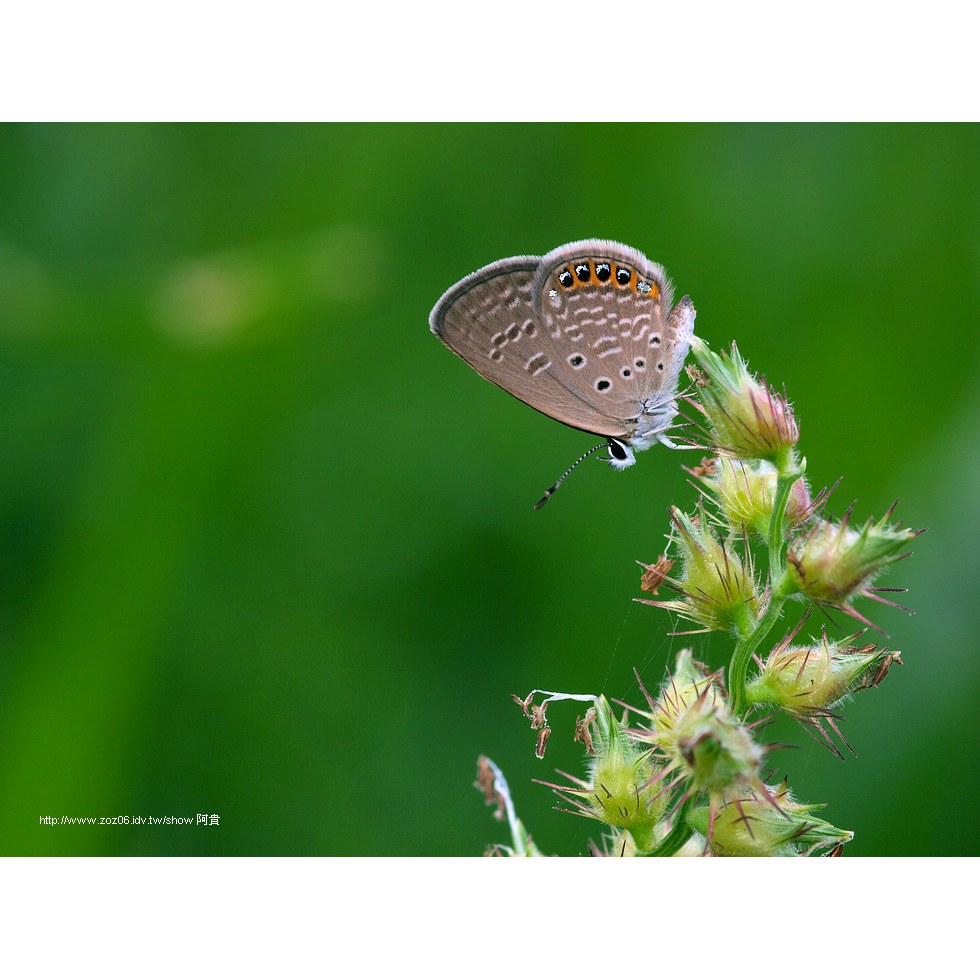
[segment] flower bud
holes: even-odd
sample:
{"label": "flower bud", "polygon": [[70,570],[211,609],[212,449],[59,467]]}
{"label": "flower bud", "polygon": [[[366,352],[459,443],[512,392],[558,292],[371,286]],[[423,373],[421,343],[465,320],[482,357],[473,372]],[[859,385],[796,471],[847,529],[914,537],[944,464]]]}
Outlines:
{"label": "flower bud", "polygon": [[858,691],[868,687],[875,687],[883,680],[892,664],[902,662],[899,654],[869,644],[859,648],[847,645],[856,635],[839,642],[829,641],[825,631],[818,643],[791,647],[785,640],[773,650],[756,677],[747,685],[746,694],[749,702],[778,706],[809,729],[818,740],[839,757],[842,753],[831,737],[831,732],[850,750],[849,744],[837,725],[841,715],[834,714],[833,709]]}
{"label": "flower bud", "polygon": [[678,720],[690,706],[707,700],[708,710],[726,711],[726,705],[717,674],[706,675],[704,665],[694,660],[692,650],[686,647],[677,653],[675,664],[675,669],[662,686],[658,697],[654,699],[644,690],[650,711],[634,710],[650,721],[647,728],[634,731],[633,735],[670,753],[676,741],[675,731]]}
{"label": "flower bud", "polygon": [[790,796],[784,783],[781,787],[765,787],[765,794],[747,792],[724,804],[712,815],[712,807],[699,807],[688,816],[688,823],[707,838],[709,850],[716,856],[791,856],[808,855],[820,850],[828,850],[853,839],[853,832],[840,829],[813,815],[813,811],[822,808],[823,804],[811,805],[796,803]]}
{"label": "flower bud", "polygon": [[614,716],[605,697],[595,700],[594,729],[585,743],[592,745],[589,779],[584,781],[570,777],[578,786],[562,786],[546,783],[582,815],[602,822],[611,827],[628,831],[640,852],[650,850],[656,843],[656,827],[667,811],[668,797],[659,778],[660,771],[649,749],[632,740]]}
{"label": "flower bud", "polygon": [[695,339],[690,347],[699,367],[687,370],[699,389],[700,403],[690,400],[705,416],[712,445],[720,454],[739,459],[765,459],[783,465],[792,459],[792,451],[799,439],[799,429],[788,402],[750,372],[734,344],[730,355],[714,353],[703,341]]}
{"label": "flower bud", "polygon": [[849,612],[852,600],[861,595],[875,596],[870,586],[885,566],[907,556],[908,552],[898,553],[921,532],[908,529],[895,529],[886,525],[891,510],[877,523],[867,522],[858,530],[850,528],[847,517],[840,523],[818,520],[810,532],[792,543],[787,552],[788,570],[793,582],[803,594],[815,602],[835,606]]}
{"label": "flower bud", "polygon": [[[677,548],[682,564],[682,573],[679,579],[667,578],[665,572],[661,578],[680,592],[680,598],[667,600],[636,599],[637,601],[673,611],[709,630],[732,630],[747,631],[755,621],[760,603],[760,595],[754,579],[754,570],[750,560],[744,561],[729,545],[718,540],[707,525],[703,514],[698,518],[691,518],[676,508],[671,508],[671,517],[677,532]],[[656,566],[643,566],[653,573]],[[644,575],[644,582],[648,587],[649,579]]]}
{"label": "flower bud", "polygon": [[844,645],[854,637],[838,642],[829,641],[825,631],[818,643],[806,646],[788,646],[784,642],[773,650],[756,677],[747,686],[748,701],[777,706],[793,714],[805,714],[832,708],[858,691],[879,684],[893,663],[901,663],[900,654],[870,644],[860,647]]}
{"label": "flower bud", "polygon": [[[778,480],[778,472],[773,464],[765,460],[742,461],[719,456],[710,463],[689,471],[700,481],[707,491],[719,504],[730,526],[739,531],[743,530],[765,540],[768,533]],[[809,517],[814,507],[805,479],[801,477],[792,486],[786,507],[785,518],[787,527],[793,527]]]}
{"label": "flower bud", "polygon": [[631,730],[634,739],[652,744],[671,760],[669,770],[678,771],[694,790],[704,790],[713,796],[740,785],[758,785],[763,751],[753,740],[747,729],[737,723],[730,713],[716,674],[708,677],[691,657],[691,650],[679,653],[675,672],[662,687],[659,698],[650,704],[651,712],[639,712],[649,719],[649,728]]}

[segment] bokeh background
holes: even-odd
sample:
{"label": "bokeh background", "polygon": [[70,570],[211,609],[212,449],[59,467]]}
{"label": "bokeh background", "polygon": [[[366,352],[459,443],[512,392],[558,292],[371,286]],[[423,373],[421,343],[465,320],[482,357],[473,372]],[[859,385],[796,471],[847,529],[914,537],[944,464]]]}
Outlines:
{"label": "bokeh background", "polygon": [[[476,855],[506,835],[473,787],[477,755],[487,752],[506,772],[520,813],[544,851],[582,854],[597,826],[553,810],[554,797],[532,779],[580,769],[572,705],[551,707],[552,740],[543,763],[510,694],[539,689],[599,693],[639,704],[634,668],[654,687],[681,643],[667,614],[636,604],[639,559],[653,560],[663,546],[667,505],[693,502],[679,454],[657,448],[621,475],[596,462],[583,465],[543,512],[530,504],[593,439],[549,421],[485,382],[429,335],[427,313],[445,288],[483,263],[592,236],[626,240],[660,262],[698,307],[698,332],[715,346],[736,339],[752,365],[789,390],[802,424],[802,445],[816,489],[843,476],[830,511],[878,516],[899,497],[898,520],[929,529],[885,584],[907,586],[916,615],[874,610],[906,664],[849,706],[844,729],[858,756],[839,761],[791,725],[772,734],[798,746],[770,756],[801,800],[827,802],[826,818],[857,833],[848,855],[975,855],[978,747],[978,312],[980,308],[980,132],[967,125],[348,125],[8,125],[0,128],[0,517],[3,563],[0,617],[0,853],[18,855]],[[219,816],[212,827],[49,827],[41,816]],[[722,664],[727,646],[718,637],[694,638],[700,658]]]}

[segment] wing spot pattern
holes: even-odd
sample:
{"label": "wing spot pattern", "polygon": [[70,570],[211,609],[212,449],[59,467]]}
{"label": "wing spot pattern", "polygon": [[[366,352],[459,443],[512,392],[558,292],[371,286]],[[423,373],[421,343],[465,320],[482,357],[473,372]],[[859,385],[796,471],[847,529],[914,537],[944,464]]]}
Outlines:
{"label": "wing spot pattern", "polygon": [[543,352],[539,352],[530,358],[525,365],[525,370],[529,372],[532,376],[536,376],[550,367],[552,363],[549,357]]}
{"label": "wing spot pattern", "polygon": [[622,348],[618,342],[618,338],[614,335],[604,335],[598,339],[592,344],[592,348],[597,354],[600,359],[621,352]]}

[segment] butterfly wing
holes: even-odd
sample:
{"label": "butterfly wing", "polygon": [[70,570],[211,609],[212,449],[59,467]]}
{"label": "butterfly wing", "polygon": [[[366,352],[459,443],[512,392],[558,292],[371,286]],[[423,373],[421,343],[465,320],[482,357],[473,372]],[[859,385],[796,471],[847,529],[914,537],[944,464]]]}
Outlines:
{"label": "butterfly wing", "polygon": [[493,263],[471,274],[449,289],[437,303],[430,316],[430,328],[448,347],[484,377],[540,412],[573,427],[604,436],[624,435],[622,424],[612,415],[597,412],[586,388],[580,387],[564,363],[567,352],[560,338],[547,336],[534,309],[533,286],[541,261],[538,256],[518,256]]}

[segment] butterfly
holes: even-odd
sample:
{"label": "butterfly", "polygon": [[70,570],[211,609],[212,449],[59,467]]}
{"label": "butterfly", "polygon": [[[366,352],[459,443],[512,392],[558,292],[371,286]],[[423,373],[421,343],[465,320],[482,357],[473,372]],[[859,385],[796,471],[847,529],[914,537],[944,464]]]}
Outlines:
{"label": "butterfly", "polygon": [[430,327],[437,337],[481,375],[540,412],[564,424],[606,439],[581,456],[534,506],[541,508],[576,465],[597,450],[609,448],[608,463],[620,470],[633,465],[637,453],[659,442],[673,446],[666,434],[678,411],[676,400],[679,377],[693,337],[696,312],[688,296],[672,307],[672,287],[662,267],[629,246],[609,240],[589,239],[560,246],[544,256],[518,256],[493,262],[460,280],[441,297],[430,314]]}

